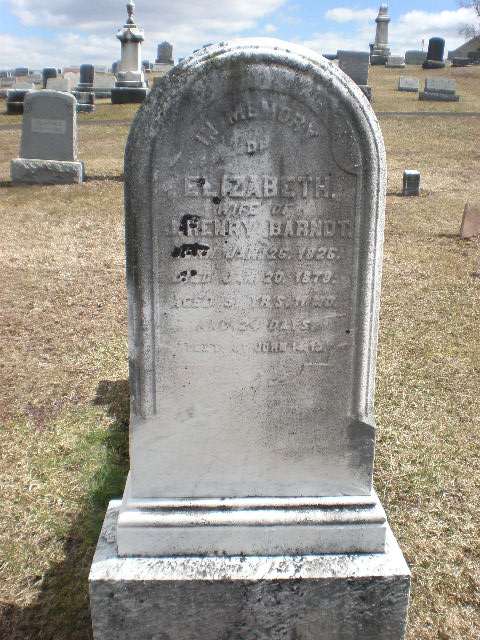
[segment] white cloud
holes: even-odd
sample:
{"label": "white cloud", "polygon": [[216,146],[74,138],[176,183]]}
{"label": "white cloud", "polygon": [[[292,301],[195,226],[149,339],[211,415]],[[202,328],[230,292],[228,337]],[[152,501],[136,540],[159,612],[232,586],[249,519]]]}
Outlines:
{"label": "white cloud", "polygon": [[[11,11],[25,27],[47,27],[59,31],[59,36],[53,39],[46,38],[42,44],[35,38],[16,38],[19,46],[9,53],[7,61],[8,47],[2,47],[0,58],[4,66],[20,65],[33,66],[39,52],[44,55],[42,64],[52,64],[51,55],[58,66],[91,61],[92,54],[96,63],[109,63],[120,56],[120,44],[115,38],[115,33],[124,23],[127,15],[124,0],[84,0],[80,2],[76,0],[5,0]],[[248,0],[182,0],[142,0],[137,3],[135,18],[139,27],[144,28],[146,38],[143,50],[143,58],[155,59],[156,43],[167,40],[173,44],[175,57],[188,55],[205,43],[220,41],[256,27],[259,21],[285,5],[288,0],[257,0],[253,3]],[[86,34],[76,38],[75,33]]]}
{"label": "white cloud", "polygon": [[358,10],[338,7],[326,11],[324,15],[325,20],[333,21],[339,23],[345,23],[354,21],[357,22],[367,22],[375,19],[378,14],[378,9],[369,8]]}
{"label": "white cloud", "polygon": [[264,33],[269,34],[273,33],[277,31],[277,27],[273,24],[271,23],[267,23],[263,29]]}

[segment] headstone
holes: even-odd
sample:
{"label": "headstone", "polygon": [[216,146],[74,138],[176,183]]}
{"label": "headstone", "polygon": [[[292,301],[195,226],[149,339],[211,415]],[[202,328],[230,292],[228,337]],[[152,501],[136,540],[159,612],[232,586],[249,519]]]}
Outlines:
{"label": "headstone", "polygon": [[95,79],[93,90],[96,98],[110,98],[111,94],[111,89],[115,86],[116,78],[112,75],[103,75]]}
{"label": "headstone", "polygon": [[409,92],[419,92],[419,82],[418,78],[411,77],[401,76],[398,81],[398,91]]}
{"label": "headstone", "polygon": [[466,203],[465,206],[460,231],[460,237],[463,239],[468,239],[472,237],[480,235],[480,207],[479,207]]}
{"label": "headstone", "polygon": [[456,85],[455,80],[446,78],[434,78],[430,77],[425,79],[425,88],[424,92],[420,92],[419,97],[420,100],[451,102],[459,101],[459,97],[456,93]]}
{"label": "headstone", "polygon": [[47,80],[47,90],[65,92],[69,93],[71,91],[70,80],[67,78],[52,78]]}
{"label": "headstone", "polygon": [[405,59],[403,55],[397,54],[393,54],[389,56],[387,61],[385,65],[388,68],[404,68],[405,66]]}
{"label": "headstone", "polygon": [[95,64],[94,69],[95,74],[100,74],[98,75],[106,74],[108,71],[108,69],[106,65],[96,65]]}
{"label": "headstone", "polygon": [[370,45],[370,61],[372,65],[382,65],[386,63],[390,54],[390,50],[388,47],[388,26],[391,19],[388,13],[388,7],[386,4],[382,4],[379,9],[379,13],[376,19],[376,31],[375,42]]}
{"label": "headstone", "polygon": [[425,61],[422,65],[424,69],[436,69],[445,67],[444,59],[444,55],[445,41],[443,38],[435,37],[430,39],[428,48],[427,57]]}
{"label": "headstone", "polygon": [[52,78],[56,78],[58,77],[58,73],[56,68],[44,68],[42,72],[42,85],[43,89],[46,89],[48,79]]}
{"label": "headstone", "polygon": [[25,99],[20,150],[20,157],[11,161],[11,179],[15,182],[46,184],[68,184],[83,182],[83,164],[77,161],[76,100],[71,94],[45,90],[37,92],[30,92]]}
{"label": "headstone", "polygon": [[321,55],[327,59],[327,60],[331,60],[331,61],[339,59],[337,53],[331,53],[333,54],[325,53]]}
{"label": "headstone", "polygon": [[174,65],[173,54],[173,46],[165,41],[158,45],[156,63],[169,65],[172,66]]}
{"label": "headstone", "polygon": [[68,71],[64,73],[64,78],[69,79],[70,83],[71,90],[75,90],[77,87],[80,81],[80,75],[81,74],[70,71]]}
{"label": "headstone", "polygon": [[453,67],[466,67],[471,65],[472,64],[471,60],[467,57],[454,57],[452,61]]}
{"label": "headstone", "polygon": [[19,91],[28,91],[35,90],[35,85],[31,82],[16,82],[13,86],[14,90]]}
{"label": "headstone", "polygon": [[29,73],[29,69],[27,68],[15,68],[14,72],[14,76],[16,77],[20,77],[27,76]]}
{"label": "headstone", "polygon": [[403,185],[402,196],[420,196],[420,172],[416,170],[404,170],[403,177]]}
{"label": "headstone", "polygon": [[351,51],[343,51],[338,51],[339,68],[345,73],[358,85],[368,85],[369,61],[370,58],[369,53],[365,52]]}
{"label": "headstone", "polygon": [[456,82],[454,79],[434,77],[427,77],[425,80],[425,91],[440,93],[445,93],[456,94]]}
{"label": "headstone", "polygon": [[27,94],[33,91],[31,87],[30,88],[20,89],[14,89],[8,90],[7,95],[6,111],[7,115],[22,115],[24,112],[24,102]]}
{"label": "headstone", "polygon": [[426,60],[427,56],[427,52],[416,50],[410,50],[405,52],[405,61],[406,65],[415,65],[419,66],[423,64]]}
{"label": "headstone", "polygon": [[409,574],[372,487],[374,448],[373,396],[387,162],[381,133],[373,111],[338,67],[308,49],[276,40],[254,39],[222,44],[200,52],[165,78],[136,116],[126,151],[125,183],[131,401],[130,474],[118,520],[118,503],[111,504],[90,575],[91,606],[95,640],[134,637],[139,640],[161,636],[170,640],[234,638],[400,640],[405,632]]}
{"label": "headstone", "polygon": [[15,83],[15,81],[13,78],[9,77],[3,77],[0,82],[0,86],[5,87],[13,87]]}
{"label": "headstone", "polygon": [[82,64],[80,67],[80,80],[79,84],[77,88],[80,91],[87,91],[92,89],[94,84],[95,76],[95,69],[94,65],[88,64]]}
{"label": "headstone", "polygon": [[152,69],[154,73],[161,73],[165,74],[169,72],[173,67],[173,65],[166,64],[160,63],[156,63],[153,65],[153,69]]}
{"label": "headstone", "polygon": [[27,82],[30,82],[36,84],[41,84],[42,82],[42,74],[40,73],[30,73],[27,77]]}
{"label": "headstone", "polygon": [[143,29],[138,28],[134,20],[134,15],[135,5],[133,1],[127,4],[128,17],[122,29],[119,30],[116,37],[121,41],[121,57],[120,68],[116,70],[115,74],[117,79],[115,86],[111,91],[111,98],[112,104],[135,103],[140,103],[144,101],[147,95],[147,85],[141,63],[141,47],[144,40],[144,33]]}
{"label": "headstone", "polygon": [[82,92],[77,91],[75,94],[77,101],[76,109],[77,113],[93,113],[95,109],[95,91],[88,91]]}

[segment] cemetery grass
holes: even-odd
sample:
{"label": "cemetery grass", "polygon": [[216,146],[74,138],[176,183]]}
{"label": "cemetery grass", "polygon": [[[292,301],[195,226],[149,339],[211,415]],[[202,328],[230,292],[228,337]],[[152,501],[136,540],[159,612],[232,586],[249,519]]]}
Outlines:
{"label": "cemetery grass", "polygon": [[[108,500],[122,495],[127,469],[128,398],[123,225],[123,150],[129,127],[108,125],[79,128],[79,157],[85,162],[88,179],[84,186],[14,187],[8,183],[9,160],[17,155],[20,131],[0,130],[0,211],[3,223],[0,251],[3,284],[0,288],[2,373],[0,385],[2,432],[0,483],[3,526],[1,531],[0,638],[38,640],[83,640],[91,637],[87,585],[89,568]],[[480,416],[480,245],[479,240],[459,241],[458,234],[464,201],[480,203],[478,178],[480,118],[409,118],[407,136],[404,118],[381,118],[380,122],[387,146],[389,169],[384,270],[377,375],[376,416],[378,426],[375,483],[395,533],[412,569],[413,577],[407,640],[476,640],[479,628],[478,455]],[[400,197],[402,169],[421,170],[421,198]]]}

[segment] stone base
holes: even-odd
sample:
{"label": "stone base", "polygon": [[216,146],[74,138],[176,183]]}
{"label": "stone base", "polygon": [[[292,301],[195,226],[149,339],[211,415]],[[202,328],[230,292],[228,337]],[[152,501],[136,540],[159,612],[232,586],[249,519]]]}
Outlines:
{"label": "stone base", "polygon": [[454,57],[452,61],[453,66],[456,67],[464,67],[471,66],[472,62],[469,58],[466,58]]}
{"label": "stone base", "polygon": [[387,525],[385,513],[375,492],[365,496],[345,496],[306,498],[272,498],[266,497],[209,499],[141,499],[132,497],[128,479],[118,521],[118,555],[123,557],[198,556],[241,556],[299,555],[309,552],[317,554],[330,553],[375,553],[384,551]]}
{"label": "stone base", "polygon": [[93,113],[95,109],[95,107],[93,104],[77,103],[76,109],[77,113]]}
{"label": "stone base", "polygon": [[458,102],[460,96],[455,94],[450,93],[438,92],[419,92],[419,99],[425,101],[431,101],[452,102]]}
{"label": "stone base", "polygon": [[30,184],[79,184],[83,182],[84,176],[84,170],[83,163],[79,162],[75,162],[37,159],[30,159],[18,158],[11,161],[10,170],[10,174],[12,182]]}
{"label": "stone base", "polygon": [[136,88],[116,87],[111,89],[111,100],[112,104],[140,103],[142,103],[146,99],[147,95],[147,88]]}
{"label": "stone base", "polygon": [[388,528],[386,554],[260,557],[118,558],[116,551],[116,527],[120,501],[111,501],[90,571],[90,600],[95,640],[258,640],[265,638],[275,640],[403,640],[406,626],[410,573],[392,532]]}
{"label": "stone base", "polygon": [[399,86],[398,89],[399,92],[407,92],[418,93],[419,91],[418,87],[413,87]]}
{"label": "stone base", "polygon": [[424,69],[431,69],[429,70],[436,69],[441,69],[445,68],[445,62],[441,61],[429,60],[428,59],[423,62],[422,67]]}
{"label": "stone base", "polygon": [[372,97],[372,87],[368,85],[358,85],[359,87],[370,102]]}
{"label": "stone base", "polygon": [[22,102],[7,102],[6,107],[6,111],[7,115],[23,115],[24,113],[24,103]]}
{"label": "stone base", "polygon": [[385,65],[386,68],[399,69],[404,69],[406,65],[405,64],[405,63],[398,64],[390,63],[387,62]]}

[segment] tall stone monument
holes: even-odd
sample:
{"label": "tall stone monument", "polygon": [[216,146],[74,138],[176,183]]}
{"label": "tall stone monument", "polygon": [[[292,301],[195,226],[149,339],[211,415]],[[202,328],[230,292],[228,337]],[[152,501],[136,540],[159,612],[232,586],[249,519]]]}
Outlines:
{"label": "tall stone monument", "polygon": [[91,605],[95,640],[163,638],[171,640],[270,639],[337,640],[402,640],[406,623],[409,572],[372,485],[375,431],[373,399],[386,183],[386,161],[382,136],[375,115],[359,88],[333,64],[307,49],[277,40],[255,39],[229,42],[200,51],[163,78],[136,117],[127,145],[125,167],[126,236],[131,402],[130,441],[131,468],[122,503],[111,502],[90,574]]}
{"label": "tall stone monument", "polygon": [[375,42],[370,45],[370,63],[373,65],[384,65],[388,60],[390,54],[390,50],[388,46],[388,26],[391,19],[388,13],[388,6],[385,4],[381,4],[378,15],[375,21],[377,25],[376,30]]}
{"label": "tall stone monument", "polygon": [[37,92],[29,92],[25,98],[20,149],[20,157],[12,160],[10,169],[12,181],[33,184],[71,184],[83,182],[84,171],[82,163],[77,161],[76,99],[71,94],[45,90]]}
{"label": "tall stone monument", "polygon": [[113,104],[130,103],[140,103],[145,100],[147,93],[147,87],[142,67],[141,48],[144,37],[144,33],[143,29],[138,28],[134,20],[135,3],[131,1],[127,5],[128,18],[122,29],[116,34],[121,43],[121,57],[120,68],[116,73],[117,80],[114,87],[111,92],[111,99]]}

